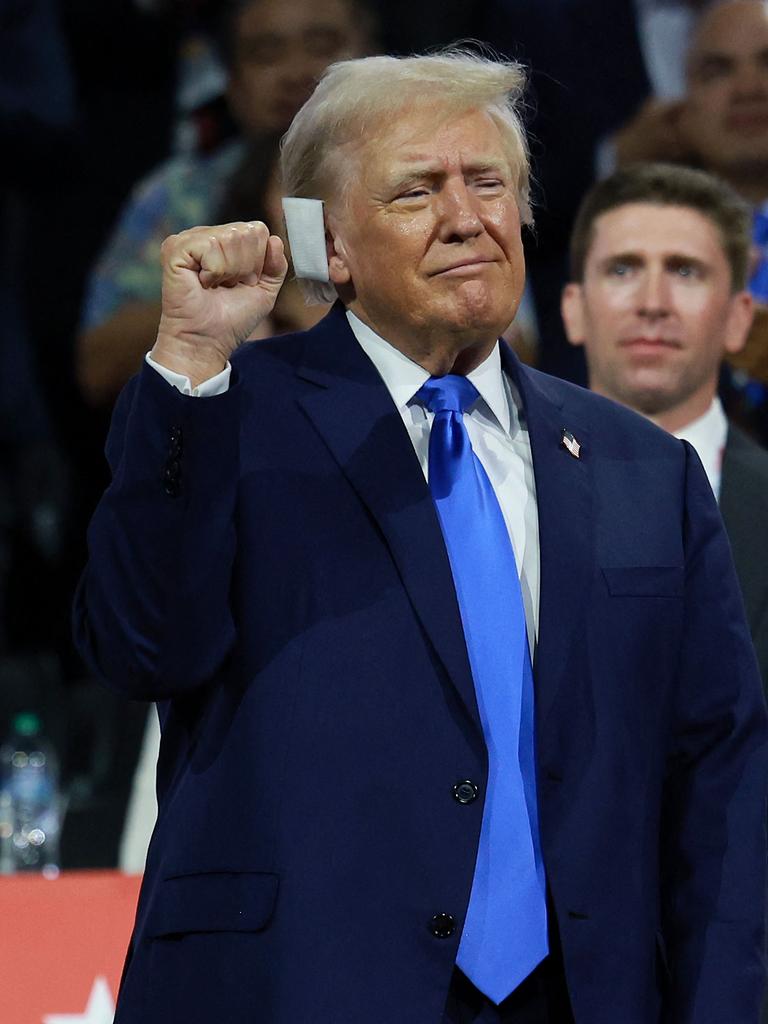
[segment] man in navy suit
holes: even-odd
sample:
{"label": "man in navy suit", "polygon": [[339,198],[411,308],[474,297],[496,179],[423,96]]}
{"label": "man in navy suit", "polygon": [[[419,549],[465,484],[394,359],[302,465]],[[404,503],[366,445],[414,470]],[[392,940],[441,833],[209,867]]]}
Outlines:
{"label": "man in navy suit", "polygon": [[745,1024],[756,1021],[763,986],[766,712],[728,547],[707,479],[692,448],[605,399],[524,368],[496,340],[516,311],[524,280],[520,225],[529,215],[526,147],[515,108],[523,84],[519,67],[456,55],[402,59],[380,57],[334,65],[294,120],[282,151],[284,186],[306,220],[288,225],[295,259],[313,296],[339,298],[329,316],[310,332],[237,349],[271,308],[287,268],[280,243],[262,224],[234,224],[183,231],[163,245],[164,300],[157,341],[141,373],[121,395],[107,449],[114,478],[95,515],[75,619],[81,650],[110,685],[134,698],[157,700],[162,727],[158,780],[159,810],[117,1010],[116,1024],[210,1024],[456,1024],[462,1022]]}
{"label": "man in navy suit", "polygon": [[768,539],[761,525],[768,517],[768,453],[728,421],[717,393],[722,359],[742,351],[753,320],[754,303],[747,289],[752,220],[748,207],[726,183],[702,171],[668,164],[634,164],[597,184],[585,197],[572,237],[571,281],[563,292],[562,313],[571,343],[585,346],[592,389],[641,413],[695,447],[720,506],[731,545],[763,681],[768,687]]}

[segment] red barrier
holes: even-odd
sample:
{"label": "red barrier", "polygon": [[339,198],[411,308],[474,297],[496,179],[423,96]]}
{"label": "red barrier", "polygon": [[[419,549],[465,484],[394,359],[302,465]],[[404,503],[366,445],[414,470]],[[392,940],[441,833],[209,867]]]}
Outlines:
{"label": "red barrier", "polygon": [[51,881],[38,876],[17,876],[0,879],[0,1015],[3,1024],[111,1024],[118,984],[135,912],[141,877],[123,875],[117,872],[68,872]]}

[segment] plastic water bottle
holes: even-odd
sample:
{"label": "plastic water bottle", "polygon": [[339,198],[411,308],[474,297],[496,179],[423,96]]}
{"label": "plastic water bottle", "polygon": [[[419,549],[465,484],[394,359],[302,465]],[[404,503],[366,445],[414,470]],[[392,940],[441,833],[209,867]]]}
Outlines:
{"label": "plastic water bottle", "polygon": [[16,715],[12,724],[12,731],[0,748],[0,873],[41,872],[50,878],[59,873],[59,841],[61,818],[58,760],[54,748],[42,733],[40,719],[35,713],[26,712]]}

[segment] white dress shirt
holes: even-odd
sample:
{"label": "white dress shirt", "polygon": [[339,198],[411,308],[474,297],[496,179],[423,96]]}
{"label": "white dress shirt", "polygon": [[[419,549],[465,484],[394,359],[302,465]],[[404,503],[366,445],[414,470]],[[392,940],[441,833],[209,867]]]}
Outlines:
{"label": "white dress shirt", "polygon": [[[521,404],[511,383],[502,372],[498,342],[489,357],[467,376],[481,397],[463,416],[473,449],[483,465],[496,494],[511,541],[520,578],[526,622],[532,659],[538,632],[539,591],[539,553],[538,520],[532,458],[528,433],[519,411]],[[425,476],[428,480],[428,450],[431,425],[434,415],[413,398],[429,377],[428,371],[381,338],[350,311],[346,312],[353,333],[381,376],[405,425]]]}
{"label": "white dress shirt", "polygon": [[719,398],[715,397],[708,410],[699,418],[674,433],[677,438],[688,441],[694,448],[699,456],[715,496],[719,502],[721,484],[723,456],[727,437],[728,423]]}

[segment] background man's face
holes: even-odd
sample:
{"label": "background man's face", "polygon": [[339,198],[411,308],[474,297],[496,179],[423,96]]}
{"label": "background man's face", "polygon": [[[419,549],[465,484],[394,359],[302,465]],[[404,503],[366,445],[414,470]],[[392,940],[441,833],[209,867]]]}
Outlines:
{"label": "background man's face", "polygon": [[359,16],[354,18],[349,0],[256,0],[237,15],[234,61],[230,77],[229,96],[233,112],[245,134],[252,137],[285,131],[299,108],[309,96],[317,80],[328,65],[337,60],[360,56],[365,52],[365,39]]}
{"label": "background man's face", "polygon": [[685,406],[692,419],[706,410],[714,394],[722,354],[740,350],[751,321],[751,303],[746,293],[732,294],[730,269],[716,225],[698,211],[685,207],[631,203],[602,214],[596,219],[582,283],[568,285],[563,296],[563,314],[570,342],[585,345],[592,389],[652,417]]}
{"label": "background man's face", "polygon": [[524,285],[524,266],[515,180],[498,126],[485,112],[474,111],[446,118],[445,112],[431,105],[421,105],[395,118],[353,154],[354,167],[347,191],[347,202],[333,206],[330,220],[336,239],[336,256],[330,262],[334,283],[351,285],[355,296],[349,307],[388,341],[406,350],[421,338],[436,339],[477,341],[497,338],[514,317]]}
{"label": "background man's face", "polygon": [[708,169],[726,169],[735,164],[768,161],[768,5],[758,0],[734,0],[706,15],[694,42],[689,60],[688,81],[688,98],[683,115],[682,130]]}

